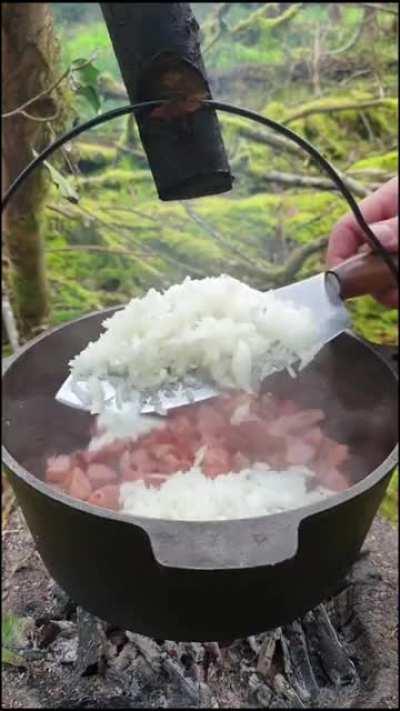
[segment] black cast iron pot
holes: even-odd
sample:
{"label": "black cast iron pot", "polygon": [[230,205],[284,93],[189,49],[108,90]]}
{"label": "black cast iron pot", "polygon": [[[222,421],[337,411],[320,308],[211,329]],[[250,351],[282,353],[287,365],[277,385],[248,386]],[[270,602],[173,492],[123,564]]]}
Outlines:
{"label": "black cast iron pot", "polygon": [[327,414],[328,434],[350,445],[353,455],[348,475],[354,483],[350,489],[323,501],[294,511],[251,519],[222,522],[179,522],[132,517],[91,506],[55,491],[42,481],[46,459],[50,454],[69,452],[85,446],[90,438],[91,415],[60,405],[53,397],[68,374],[68,361],[100,333],[102,321],[116,309],[95,313],[49,332],[25,346],[7,366],[3,379],[3,460],[13,488],[41,556],[50,573],[76,603],[114,625],[156,638],[193,641],[228,640],[261,632],[294,620],[328,596],[355,561],[387,488],[397,460],[397,378],[387,362],[368,345],[348,332],[326,347],[295,381],[278,375],[269,384],[277,394],[293,397],[307,406],[322,406]]}

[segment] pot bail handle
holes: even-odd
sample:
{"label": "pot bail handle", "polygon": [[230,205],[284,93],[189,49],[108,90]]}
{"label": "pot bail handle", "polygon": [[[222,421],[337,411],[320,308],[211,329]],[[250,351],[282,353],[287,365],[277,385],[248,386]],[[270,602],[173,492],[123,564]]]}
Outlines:
{"label": "pot bail handle", "polygon": [[[398,287],[398,283],[387,265],[383,260],[381,256],[375,253],[360,253],[325,272],[328,277],[334,276],[338,282],[340,296],[343,300],[347,299],[381,292],[389,289]],[[398,255],[393,255],[392,258],[398,268]]]}

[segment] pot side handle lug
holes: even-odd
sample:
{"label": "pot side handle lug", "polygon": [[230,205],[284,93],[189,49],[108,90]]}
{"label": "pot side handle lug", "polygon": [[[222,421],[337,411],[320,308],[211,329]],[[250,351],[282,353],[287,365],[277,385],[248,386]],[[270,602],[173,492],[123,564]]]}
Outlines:
{"label": "pot side handle lug", "polygon": [[284,514],[276,514],[266,517],[214,522],[152,521],[141,526],[148,535],[153,553],[160,566],[168,568],[207,570],[226,569],[241,569],[276,565],[292,558],[298,553],[298,533],[300,518],[295,511]]}

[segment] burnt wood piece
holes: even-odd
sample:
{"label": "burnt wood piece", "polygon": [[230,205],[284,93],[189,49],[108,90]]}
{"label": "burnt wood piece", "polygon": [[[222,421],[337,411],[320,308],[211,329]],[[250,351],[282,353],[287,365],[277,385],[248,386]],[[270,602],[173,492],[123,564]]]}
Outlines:
{"label": "burnt wood piece", "polygon": [[159,108],[144,109],[136,114],[139,131],[160,199],[165,200],[189,199],[226,192],[232,188],[232,178],[215,110],[200,106],[200,99],[212,97],[200,51],[199,26],[188,3],[101,3],[101,8],[131,103],[170,98],[173,103]]}
{"label": "burnt wood piece", "polygon": [[99,620],[90,613],[78,607],[77,613],[78,633],[78,653],[76,667],[77,675],[88,676],[101,672],[103,668],[103,658],[105,646],[105,637],[102,624]]}

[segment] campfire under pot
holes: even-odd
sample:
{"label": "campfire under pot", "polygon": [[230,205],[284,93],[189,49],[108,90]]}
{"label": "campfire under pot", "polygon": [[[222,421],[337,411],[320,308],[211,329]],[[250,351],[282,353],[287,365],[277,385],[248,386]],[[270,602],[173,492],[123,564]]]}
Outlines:
{"label": "campfire under pot", "polygon": [[[236,639],[287,624],[319,604],[333,589],[355,561],[387,487],[396,462],[396,378],[392,370],[370,347],[349,333],[337,339],[316,358],[290,386],[292,395],[306,406],[325,406],[331,436],[345,438],[356,455],[357,465],[352,469],[353,486],[347,491],[310,506],[293,511],[254,519],[197,523],[146,519],[100,510],[50,489],[41,479],[49,450],[67,452],[86,445],[90,438],[91,417],[62,406],[53,397],[66,375],[68,359],[99,335],[102,322],[111,310],[94,314],[57,329],[33,341],[14,358],[4,374],[3,458],[13,487],[39,551],[51,575],[79,605],[116,626],[156,638],[195,641]],[[274,387],[283,392],[288,382],[277,377]]]}

